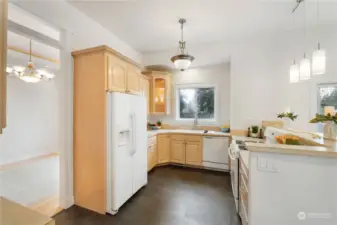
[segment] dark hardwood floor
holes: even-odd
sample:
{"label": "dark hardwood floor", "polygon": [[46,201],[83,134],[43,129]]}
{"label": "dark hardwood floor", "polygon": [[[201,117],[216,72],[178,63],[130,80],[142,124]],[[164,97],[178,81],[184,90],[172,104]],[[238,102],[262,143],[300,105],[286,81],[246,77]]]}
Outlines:
{"label": "dark hardwood floor", "polygon": [[235,211],[235,205],[231,189],[230,176],[228,173],[213,172],[209,171],[168,166],[168,167],[157,168],[149,174],[148,185],[142,189],[123,206],[115,216],[107,215],[100,215],[85,209],[75,206],[63,211],[54,217],[56,221],[56,225],[103,225],[107,224],[112,225],[240,225],[241,223]]}

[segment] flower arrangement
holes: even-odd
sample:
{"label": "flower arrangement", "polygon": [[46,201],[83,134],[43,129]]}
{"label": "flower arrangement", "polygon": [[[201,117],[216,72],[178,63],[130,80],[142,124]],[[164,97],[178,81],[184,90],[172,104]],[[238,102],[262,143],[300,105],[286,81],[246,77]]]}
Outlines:
{"label": "flower arrangement", "polygon": [[298,114],[297,116],[294,112],[285,112],[277,114],[277,118],[282,118],[280,119],[287,118],[288,118],[293,121],[297,119],[298,118]]}
{"label": "flower arrangement", "polygon": [[337,123],[337,114],[333,115],[332,116],[329,112],[327,115],[320,114],[316,114],[316,116],[308,122],[313,123],[317,123],[334,122],[336,125]]}

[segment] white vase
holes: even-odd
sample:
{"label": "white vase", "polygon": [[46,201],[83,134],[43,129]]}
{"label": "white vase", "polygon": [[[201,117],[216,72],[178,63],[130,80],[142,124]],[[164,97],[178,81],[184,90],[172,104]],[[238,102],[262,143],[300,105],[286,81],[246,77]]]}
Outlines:
{"label": "white vase", "polygon": [[323,133],[324,138],[328,139],[337,140],[336,138],[337,134],[337,125],[333,122],[332,121],[328,121],[324,126]]}

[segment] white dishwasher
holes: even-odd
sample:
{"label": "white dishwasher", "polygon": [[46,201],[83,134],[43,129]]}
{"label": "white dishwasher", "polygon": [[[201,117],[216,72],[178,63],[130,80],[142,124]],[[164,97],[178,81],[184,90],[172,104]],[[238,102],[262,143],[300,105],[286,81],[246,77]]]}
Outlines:
{"label": "white dishwasher", "polygon": [[229,141],[228,137],[217,137],[207,136],[203,138],[203,166],[205,167],[222,170],[229,170],[228,161],[228,147]]}

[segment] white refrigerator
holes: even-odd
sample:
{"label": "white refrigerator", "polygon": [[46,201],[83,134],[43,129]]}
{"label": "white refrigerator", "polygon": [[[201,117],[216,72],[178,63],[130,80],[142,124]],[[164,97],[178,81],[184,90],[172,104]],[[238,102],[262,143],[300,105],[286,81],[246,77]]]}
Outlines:
{"label": "white refrigerator", "polygon": [[116,214],[121,206],[141,188],[147,184],[147,121],[146,100],[144,96],[138,96],[122,93],[113,92],[107,94],[107,169],[107,213]]}

